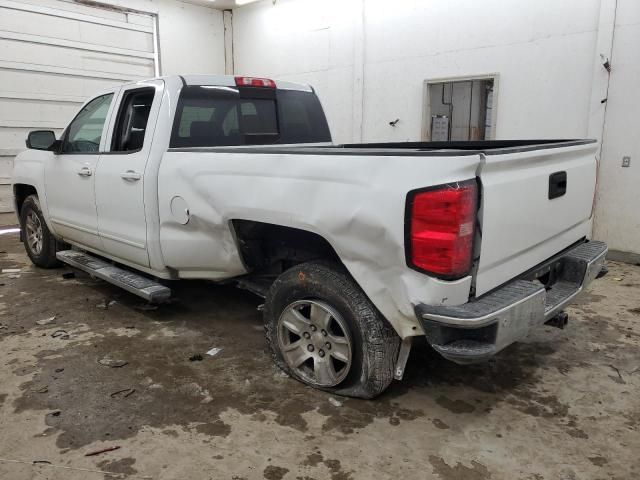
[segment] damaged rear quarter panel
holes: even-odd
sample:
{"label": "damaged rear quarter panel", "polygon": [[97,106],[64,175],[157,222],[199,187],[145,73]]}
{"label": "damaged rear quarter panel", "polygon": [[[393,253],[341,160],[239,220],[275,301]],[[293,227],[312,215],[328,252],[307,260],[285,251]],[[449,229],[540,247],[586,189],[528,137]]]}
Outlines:
{"label": "damaged rear quarter panel", "polygon": [[[471,277],[452,282],[444,282],[412,270],[406,266],[404,250],[404,212],[406,195],[411,189],[474,178],[479,159],[477,155],[453,156],[401,156],[333,155],[232,152],[227,153],[213,152],[166,152],[161,162],[158,184],[161,249],[166,265],[177,270],[182,278],[200,278],[219,279],[234,277],[245,272],[231,229],[231,221],[235,219],[251,220],[307,230],[323,237],[330,243],[354,278],[376,306],[403,337],[421,333],[413,312],[413,305],[419,302],[457,304],[467,302]],[[179,223],[171,212],[170,203],[175,196],[181,196],[188,205],[190,220],[186,225]]]}

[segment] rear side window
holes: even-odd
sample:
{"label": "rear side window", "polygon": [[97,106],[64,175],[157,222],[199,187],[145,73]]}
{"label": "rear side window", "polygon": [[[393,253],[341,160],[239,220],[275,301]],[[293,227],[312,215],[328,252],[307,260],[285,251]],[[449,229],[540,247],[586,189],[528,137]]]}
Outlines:
{"label": "rear side window", "polygon": [[320,104],[315,94],[308,92],[259,88],[241,88],[206,86],[187,86],[182,89],[176,112],[170,147],[174,148],[295,143],[314,143],[331,141],[329,130]]}
{"label": "rear side window", "polygon": [[153,88],[144,88],[126,92],[121,103],[115,126],[111,151],[126,152],[133,152],[141,150],[143,146],[150,112],[154,97],[155,91]]}
{"label": "rear side window", "polygon": [[331,141],[330,135],[325,116],[319,101],[314,93],[290,90],[292,91],[282,91],[278,96],[278,116],[280,120],[281,130],[280,143],[284,144],[291,143],[306,143],[327,142]]}

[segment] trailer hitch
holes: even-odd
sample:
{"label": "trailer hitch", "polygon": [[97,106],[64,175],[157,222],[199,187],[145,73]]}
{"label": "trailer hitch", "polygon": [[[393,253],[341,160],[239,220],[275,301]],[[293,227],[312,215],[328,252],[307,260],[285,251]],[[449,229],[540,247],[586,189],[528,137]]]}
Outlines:
{"label": "trailer hitch", "polygon": [[544,324],[561,329],[565,328],[568,322],[568,314],[564,311],[562,311],[553,317]]}

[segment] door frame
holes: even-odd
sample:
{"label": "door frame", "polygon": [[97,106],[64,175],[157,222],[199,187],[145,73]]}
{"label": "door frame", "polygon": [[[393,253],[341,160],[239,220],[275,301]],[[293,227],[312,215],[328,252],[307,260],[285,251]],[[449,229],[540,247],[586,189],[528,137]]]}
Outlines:
{"label": "door frame", "polygon": [[423,99],[422,103],[423,107],[422,112],[421,141],[431,141],[431,99],[429,90],[431,85],[440,83],[491,80],[493,81],[492,122],[490,132],[490,136],[487,140],[492,140],[496,138],[496,128],[498,116],[498,103],[499,81],[500,77],[499,73],[486,73],[488,74],[467,75],[435,78],[431,78],[423,81]]}

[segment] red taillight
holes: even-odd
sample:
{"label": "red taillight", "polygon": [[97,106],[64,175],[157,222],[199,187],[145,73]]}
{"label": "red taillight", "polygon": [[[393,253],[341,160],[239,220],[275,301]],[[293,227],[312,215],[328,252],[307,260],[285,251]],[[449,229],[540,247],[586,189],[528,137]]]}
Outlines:
{"label": "red taillight", "polygon": [[477,205],[477,184],[475,180],[453,184],[448,184],[424,191],[416,191],[409,194],[407,205],[408,225],[407,263],[412,267],[448,279],[460,278],[468,274],[471,269]]}
{"label": "red taillight", "polygon": [[248,77],[236,76],[235,78],[236,86],[241,87],[255,87],[276,88],[276,84],[273,80],[264,78]]}

